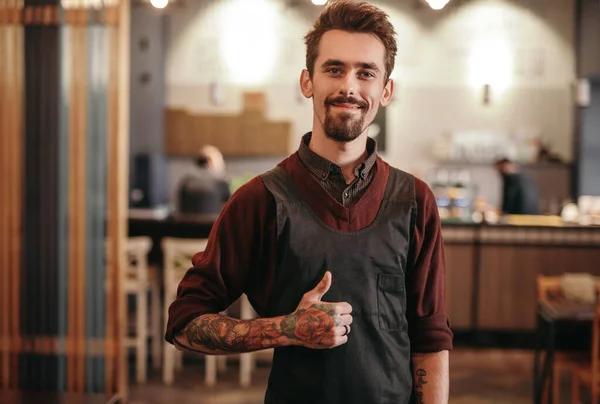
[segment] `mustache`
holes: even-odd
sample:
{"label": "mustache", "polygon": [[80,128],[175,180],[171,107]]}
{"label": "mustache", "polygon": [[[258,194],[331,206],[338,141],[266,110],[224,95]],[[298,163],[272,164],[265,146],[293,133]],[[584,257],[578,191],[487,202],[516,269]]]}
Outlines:
{"label": "mustache", "polygon": [[365,108],[367,105],[367,103],[363,101],[358,100],[355,98],[351,96],[345,97],[347,96],[337,96],[339,97],[331,98],[327,98],[326,100],[326,104],[328,105],[339,104],[346,104],[344,103],[356,105],[361,108]]}

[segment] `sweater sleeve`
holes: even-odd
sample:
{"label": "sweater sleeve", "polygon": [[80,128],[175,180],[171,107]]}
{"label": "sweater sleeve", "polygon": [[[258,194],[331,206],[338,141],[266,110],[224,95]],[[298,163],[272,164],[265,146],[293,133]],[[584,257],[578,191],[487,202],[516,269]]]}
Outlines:
{"label": "sweater sleeve", "polygon": [[206,250],[195,255],[192,260],[192,266],[185,274],[178,287],[176,300],[169,307],[165,339],[172,344],[174,336],[178,333],[193,319],[204,314],[221,312],[238,299],[245,292],[259,316],[266,311],[267,298],[272,284],[275,265],[276,207],[273,197],[266,189],[260,177],[256,177],[238,190],[227,203],[211,229]]}
{"label": "sweater sleeve", "polygon": [[422,181],[415,178],[415,193],[417,205],[417,211],[414,223],[414,234],[409,252],[408,263],[410,269],[407,274],[407,319],[409,323],[409,336],[411,343],[411,351],[418,353],[435,352],[445,350],[451,350],[453,336],[450,326],[449,317],[446,310],[446,273],[443,242],[440,221],[435,197],[429,187]]}

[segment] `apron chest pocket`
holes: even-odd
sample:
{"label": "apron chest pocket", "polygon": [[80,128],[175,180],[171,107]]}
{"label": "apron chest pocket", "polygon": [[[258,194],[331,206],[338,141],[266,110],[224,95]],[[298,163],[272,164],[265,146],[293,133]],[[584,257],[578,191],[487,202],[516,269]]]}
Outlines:
{"label": "apron chest pocket", "polygon": [[406,303],[405,294],[405,279],[403,275],[398,275],[378,274],[377,285],[378,289],[377,291],[378,313],[380,330],[396,330],[402,328],[404,321],[405,307]]}

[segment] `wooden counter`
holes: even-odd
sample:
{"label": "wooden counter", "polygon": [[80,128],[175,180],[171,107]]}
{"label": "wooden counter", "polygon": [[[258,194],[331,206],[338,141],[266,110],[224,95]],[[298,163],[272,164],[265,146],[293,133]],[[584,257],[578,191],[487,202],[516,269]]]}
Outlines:
{"label": "wooden counter", "polygon": [[538,274],[559,275],[568,272],[582,272],[600,275],[600,228],[579,226],[549,227],[494,225],[462,225],[444,224],[443,231],[447,270],[447,303],[453,329],[477,331],[531,331],[535,330],[536,280]]}
{"label": "wooden counter", "polygon": [[[447,303],[453,330],[486,331],[530,332],[535,329],[536,279],[538,274],[557,275],[569,272],[585,272],[600,275],[600,227],[585,227],[581,226],[555,227],[496,225],[471,225],[443,224],[443,232],[447,270]],[[129,236],[145,235],[152,237],[153,245],[149,258],[152,263],[162,265],[162,253],[160,245],[162,237],[207,238],[216,217],[180,217],[160,220],[144,219],[129,219]]]}

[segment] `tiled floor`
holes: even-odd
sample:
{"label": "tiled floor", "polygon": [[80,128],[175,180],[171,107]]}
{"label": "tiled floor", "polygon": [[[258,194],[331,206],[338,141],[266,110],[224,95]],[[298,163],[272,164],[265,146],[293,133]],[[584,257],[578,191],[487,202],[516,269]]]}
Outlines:
{"label": "tiled floor", "polygon": [[[533,354],[527,351],[501,350],[474,350],[461,348],[451,352],[451,404],[530,404],[532,400],[532,372]],[[264,393],[269,369],[259,368],[253,376],[253,386],[247,389],[242,389],[237,386],[237,363],[232,363],[226,374],[220,377],[217,387],[211,389],[204,387],[202,364],[193,363],[184,365],[183,373],[178,373],[174,386],[166,388],[162,385],[158,373],[146,386],[132,386],[130,404],[263,404]],[[561,404],[568,403],[569,384],[563,384]]]}

